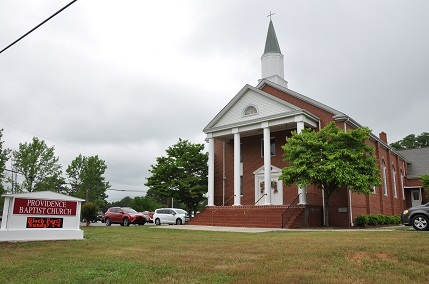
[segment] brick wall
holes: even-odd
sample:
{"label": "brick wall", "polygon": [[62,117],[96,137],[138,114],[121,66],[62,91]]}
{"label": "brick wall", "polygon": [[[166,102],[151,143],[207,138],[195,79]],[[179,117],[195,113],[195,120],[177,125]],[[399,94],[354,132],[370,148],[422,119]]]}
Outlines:
{"label": "brick wall", "polygon": [[[383,160],[386,166],[386,173],[387,195],[384,194],[384,185],[375,188],[375,194],[363,195],[352,193],[351,198],[351,211],[353,220],[359,215],[373,214],[400,215],[407,203],[403,198],[401,178],[401,171],[405,176],[406,170],[405,165],[398,155],[388,149],[378,141],[371,140],[366,142],[374,147],[379,166],[381,171]],[[214,201],[217,206],[223,205],[224,201],[228,200],[224,205],[229,206],[234,204],[234,141],[215,139],[215,192]],[[261,134],[248,137],[241,137],[241,144],[243,156],[243,195],[241,201],[241,205],[252,205],[256,202],[255,197],[255,178],[253,172],[262,166],[264,162],[261,153],[261,147],[263,135],[261,130]],[[329,212],[330,225],[337,226],[350,226],[350,200],[348,190],[341,190],[333,194],[330,201]],[[321,118],[321,128],[333,120],[333,114],[316,106],[267,85],[261,89],[274,96],[306,110]],[[276,154],[271,159],[272,165],[281,168],[287,167],[287,163],[283,161],[282,155],[283,151],[281,147],[286,143],[286,137],[290,136],[292,131],[297,129],[290,129],[271,133],[271,137],[275,138]],[[308,205],[322,206],[322,195],[321,190],[309,186],[308,191]],[[298,193],[298,188],[294,185],[290,187],[284,186],[283,203],[290,204],[296,197]],[[394,167],[397,193],[395,198],[394,193],[393,173],[392,167]],[[419,184],[419,182],[404,180],[405,185]],[[340,128],[344,127],[344,122],[336,123]],[[353,129],[348,122],[347,129]],[[311,214],[313,219],[316,211]],[[386,134],[382,139],[387,139]]]}

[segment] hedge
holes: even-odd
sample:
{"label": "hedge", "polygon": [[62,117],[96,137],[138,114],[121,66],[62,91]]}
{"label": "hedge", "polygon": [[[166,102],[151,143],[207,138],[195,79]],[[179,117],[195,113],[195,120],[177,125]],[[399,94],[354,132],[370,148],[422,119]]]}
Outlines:
{"label": "hedge", "polygon": [[381,214],[371,214],[367,215],[358,215],[356,219],[355,220],[355,225],[361,227],[371,226],[390,225],[396,225],[401,224],[401,217],[399,216],[388,216]]}

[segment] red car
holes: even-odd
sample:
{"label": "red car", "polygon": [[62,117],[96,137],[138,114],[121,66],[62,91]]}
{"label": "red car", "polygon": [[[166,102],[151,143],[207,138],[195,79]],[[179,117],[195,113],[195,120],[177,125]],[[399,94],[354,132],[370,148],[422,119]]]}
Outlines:
{"label": "red car", "polygon": [[153,216],[154,212],[144,211],[141,213],[144,214],[146,216],[147,216],[148,221],[147,222],[151,223],[155,222],[153,220]]}
{"label": "red car", "polygon": [[138,212],[131,208],[127,207],[110,207],[104,216],[104,219],[106,226],[110,226],[112,224],[119,224],[122,226],[128,226],[131,224],[136,224],[143,225],[147,222],[149,222],[149,218],[143,214]]}

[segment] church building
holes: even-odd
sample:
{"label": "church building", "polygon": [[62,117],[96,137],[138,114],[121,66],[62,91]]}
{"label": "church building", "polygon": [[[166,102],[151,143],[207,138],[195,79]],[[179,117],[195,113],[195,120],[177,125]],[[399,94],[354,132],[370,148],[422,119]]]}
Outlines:
{"label": "church building", "polygon": [[[282,168],[287,167],[287,163],[283,159],[282,147],[293,131],[301,132],[305,127],[318,131],[332,121],[343,130],[355,129],[362,126],[349,116],[339,111],[303,95],[288,88],[288,83],[284,77],[284,58],[280,48],[272,21],[270,19],[264,52],[261,58],[262,75],[256,87],[245,85],[232,99],[209,123],[203,130],[207,137],[209,151],[208,204],[204,210],[192,220],[190,224],[232,226],[295,228],[323,226],[324,211],[322,190],[312,187],[300,188],[296,186],[286,187],[279,178]],[[370,195],[357,194],[347,189],[337,191],[330,197],[329,220],[330,226],[353,226],[356,216],[371,214],[400,215],[404,209],[423,201],[422,185],[416,180],[407,180],[410,155],[404,155],[388,146],[386,134],[383,132],[378,136],[372,134],[367,143],[375,148],[375,154],[380,167],[382,186],[373,188]]]}

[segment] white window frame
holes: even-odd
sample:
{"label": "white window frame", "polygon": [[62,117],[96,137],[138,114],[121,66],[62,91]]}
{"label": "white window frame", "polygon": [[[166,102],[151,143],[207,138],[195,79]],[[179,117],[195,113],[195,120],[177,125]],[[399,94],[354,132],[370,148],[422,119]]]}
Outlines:
{"label": "white window frame", "polygon": [[387,182],[387,178],[386,165],[383,159],[382,162],[382,169],[383,179],[384,195],[387,196],[388,196]]}

